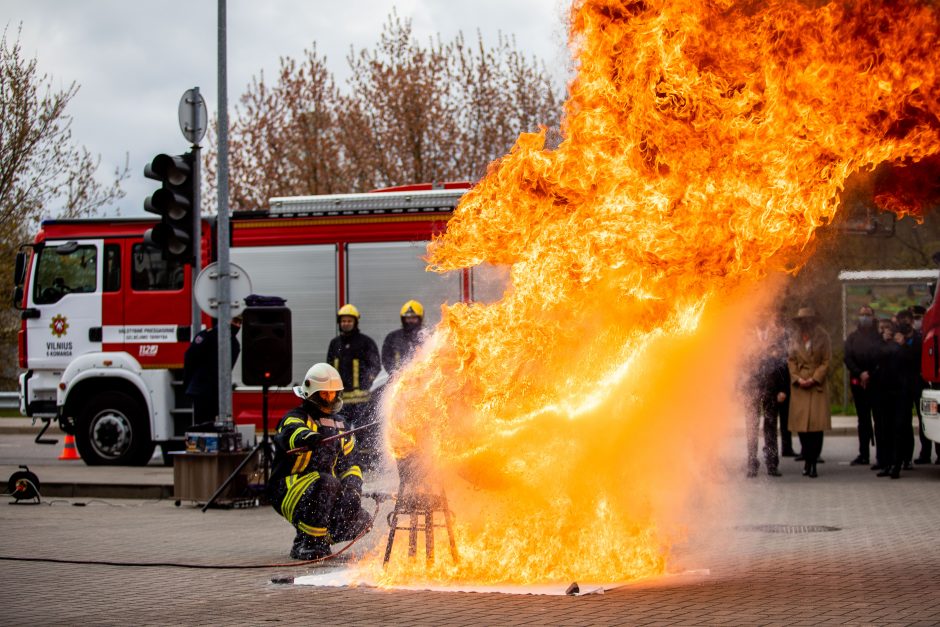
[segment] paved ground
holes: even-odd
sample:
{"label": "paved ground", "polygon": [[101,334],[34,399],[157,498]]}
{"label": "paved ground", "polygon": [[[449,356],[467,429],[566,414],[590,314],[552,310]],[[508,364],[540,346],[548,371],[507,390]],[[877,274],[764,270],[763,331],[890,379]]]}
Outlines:
{"label": "paved ground", "polygon": [[[672,570],[708,569],[709,575],[674,577],[583,598],[319,588],[270,584],[273,575],[308,573],[313,569],[201,570],[75,565],[0,561],[0,621],[4,624],[253,624],[270,623],[464,625],[613,625],[819,625],[823,624],[938,625],[940,616],[940,466],[919,467],[896,481],[875,478],[870,470],[846,465],[853,455],[854,437],[827,437],[820,479],[801,478],[798,463],[784,461],[784,477],[744,480],[737,471],[725,481],[727,492],[740,495],[742,506],[724,518],[701,528],[677,551]],[[68,499],[37,506],[0,506],[0,555],[131,561],[167,560],[219,564],[261,564],[282,562],[293,532],[270,508],[203,512],[191,507],[174,507],[171,501],[95,501]],[[777,534],[748,530],[746,525],[826,525],[841,528],[833,532]],[[366,539],[366,547],[381,540],[376,533]]]}

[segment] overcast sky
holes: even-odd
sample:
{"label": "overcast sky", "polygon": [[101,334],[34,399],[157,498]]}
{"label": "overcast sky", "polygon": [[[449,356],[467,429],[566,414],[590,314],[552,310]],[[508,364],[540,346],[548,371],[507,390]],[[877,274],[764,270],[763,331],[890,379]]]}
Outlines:
{"label": "overcast sky", "polygon": [[[152,192],[156,183],[142,177],[143,165],[159,152],[180,153],[188,147],[179,130],[177,112],[180,97],[186,89],[199,85],[212,117],[217,109],[217,0],[164,0],[158,3],[135,0],[0,0],[0,23],[8,27],[7,40],[15,40],[17,28],[22,24],[20,41],[26,56],[38,58],[39,72],[51,75],[58,87],[75,81],[82,87],[67,110],[73,118],[73,138],[103,159],[99,175],[104,180],[128,155],[131,175],[124,185],[127,195],[119,204],[122,215],[142,214],[143,199]],[[499,33],[514,35],[520,49],[541,57],[561,82],[568,64],[565,37],[566,0],[475,0],[467,3],[450,0],[335,0],[228,0],[228,92],[230,113],[251,79],[262,70],[271,77],[282,56],[297,57],[315,42],[340,84],[348,74],[346,59],[349,48],[373,47],[393,5],[401,17],[412,19],[416,36],[423,41],[439,32],[446,41],[461,31],[471,39],[479,31],[486,42],[495,42]]]}

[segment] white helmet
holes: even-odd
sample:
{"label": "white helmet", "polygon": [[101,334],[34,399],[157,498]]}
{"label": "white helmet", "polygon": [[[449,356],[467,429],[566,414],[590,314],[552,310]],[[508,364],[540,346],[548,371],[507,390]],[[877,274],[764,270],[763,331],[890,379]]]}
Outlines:
{"label": "white helmet", "polygon": [[340,410],[343,404],[342,400],[338,394],[332,403],[325,403],[317,393],[321,391],[335,391],[339,393],[343,391],[343,384],[338,371],[327,363],[317,363],[310,368],[305,375],[303,385],[292,388],[295,395],[301,398],[315,403],[327,413],[334,413]]}

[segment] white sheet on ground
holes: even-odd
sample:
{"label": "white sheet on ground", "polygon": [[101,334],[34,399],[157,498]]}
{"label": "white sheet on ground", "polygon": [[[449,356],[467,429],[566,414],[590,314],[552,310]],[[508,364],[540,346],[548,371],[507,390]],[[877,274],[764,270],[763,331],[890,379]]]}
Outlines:
{"label": "white sheet on ground", "polygon": [[[564,595],[569,584],[512,585],[514,584],[492,585],[453,584],[449,585],[437,584],[416,584],[412,585],[394,585],[391,589],[402,590],[446,592],[463,592],[494,593],[524,595]],[[294,579],[294,585],[301,585],[331,587],[343,587],[358,586],[375,587],[375,582],[352,567],[324,573],[301,576]],[[650,579],[640,579],[628,582],[612,583],[578,583],[580,591],[579,596],[591,594],[602,594],[606,591],[625,586],[650,581]],[[709,569],[697,569],[665,576],[692,575],[709,575]]]}

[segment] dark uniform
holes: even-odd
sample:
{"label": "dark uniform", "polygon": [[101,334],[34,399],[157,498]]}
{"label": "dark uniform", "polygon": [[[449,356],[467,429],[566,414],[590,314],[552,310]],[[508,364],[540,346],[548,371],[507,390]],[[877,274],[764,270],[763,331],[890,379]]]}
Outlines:
{"label": "dark uniform", "polygon": [[[320,444],[322,439],[342,433],[346,428],[342,415],[327,415],[312,403],[305,401],[302,405],[286,413],[277,426],[277,432],[273,439],[275,446],[275,463],[267,489],[269,499],[274,509],[296,528],[295,548],[303,539],[313,543],[323,555],[329,554],[329,543],[353,539],[369,522],[369,516],[361,507],[362,472],[356,461],[355,435],[345,436],[325,444]],[[291,454],[286,452],[296,448],[305,448],[302,452]]]}
{"label": "dark uniform", "polygon": [[[751,378],[750,387],[751,405],[746,428],[748,455],[748,476],[755,476],[759,465],[757,454],[758,434],[761,418],[763,418],[764,456],[768,474],[778,476],[779,457],[777,442],[778,415],[785,419],[789,409],[790,378],[786,354],[779,348],[776,355],[772,353],[761,360]],[[782,392],[787,396],[783,403],[777,401],[777,395]]]}
{"label": "dark uniform", "polygon": [[367,410],[370,398],[370,389],[375,378],[381,369],[378,347],[370,337],[360,332],[358,327],[347,333],[343,333],[332,339],[329,345],[326,362],[331,365],[340,373],[344,388],[343,393],[344,413],[353,428],[368,423]]}
{"label": "dark uniform", "polygon": [[881,349],[882,340],[876,325],[872,324],[868,327],[859,327],[845,339],[844,362],[849,372],[851,390],[857,413],[859,449],[857,463],[868,464],[870,445],[873,441],[872,410],[873,397],[870,382],[866,388],[862,386],[861,373],[866,372],[872,375],[877,365],[878,356]]}
{"label": "dark uniform", "polygon": [[872,392],[876,447],[876,467],[883,471],[878,476],[898,475],[902,462],[903,439],[902,435],[904,406],[907,408],[907,424],[910,431],[911,415],[906,400],[908,393],[903,368],[904,358],[901,347],[893,339],[881,342],[876,368],[872,375],[870,386]]}
{"label": "dark uniform", "polygon": [[913,460],[915,447],[911,408],[912,403],[918,415],[919,421],[923,421],[920,410],[920,397],[926,385],[921,374],[921,367],[923,340],[922,334],[914,330],[901,347],[902,360],[905,376],[905,390],[906,398],[903,412],[907,417],[899,426],[899,434],[902,438],[901,460],[908,468]]}
{"label": "dark uniform", "polygon": [[398,329],[389,333],[384,340],[381,355],[382,364],[385,370],[390,375],[401,367],[404,363],[408,361],[416,349],[424,339],[422,326],[415,326]]}
{"label": "dark uniform", "polygon": [[[193,423],[214,422],[218,415],[218,326],[201,331],[194,339],[184,355],[184,373],[183,380],[186,395],[193,400]],[[231,331],[231,349],[232,363],[229,367],[233,367],[240,353],[240,344],[237,338],[238,327],[232,326]]]}

